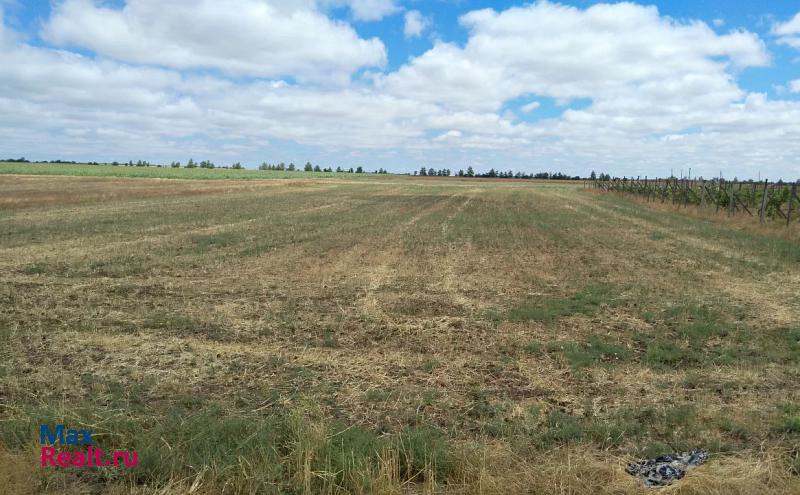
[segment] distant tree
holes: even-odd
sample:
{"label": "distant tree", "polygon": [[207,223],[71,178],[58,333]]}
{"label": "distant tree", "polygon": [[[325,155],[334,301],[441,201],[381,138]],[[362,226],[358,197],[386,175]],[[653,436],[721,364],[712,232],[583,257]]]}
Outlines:
{"label": "distant tree", "polygon": [[487,174],[485,175],[488,177],[492,177],[492,178],[497,176],[497,172],[493,169],[495,168],[491,168]]}
{"label": "distant tree", "polygon": [[309,162],[307,162],[304,167],[304,171],[309,172],[313,171],[314,169],[313,165]]}
{"label": "distant tree", "polygon": [[341,167],[339,166],[337,166],[336,171],[337,173],[341,173],[342,171]]}
{"label": "distant tree", "polygon": [[235,162],[237,163],[232,164],[231,168],[233,169],[237,169],[238,170],[243,169],[243,167],[240,162]]}
{"label": "distant tree", "polygon": [[415,171],[413,171],[413,175],[416,176],[418,175],[418,173],[415,169]]}
{"label": "distant tree", "polygon": [[196,165],[192,158],[190,158],[187,163],[186,166],[186,168],[195,168],[196,166]]}
{"label": "distant tree", "polygon": [[295,171],[296,169],[295,165],[294,164],[290,162],[290,163],[287,168],[288,171]]}
{"label": "distant tree", "polygon": [[436,172],[432,167],[428,169],[428,175],[431,176],[435,176],[436,174]]}
{"label": "distant tree", "polygon": [[468,177],[474,177],[475,174],[473,168],[470,166],[468,166],[467,170],[465,175]]}
{"label": "distant tree", "polygon": [[463,169],[459,169],[456,175],[459,177],[464,177],[464,173]]}
{"label": "distant tree", "polygon": [[428,176],[426,168],[423,165],[420,169],[419,174],[421,176]]}
{"label": "distant tree", "polygon": [[320,172],[322,171],[320,167],[318,166],[320,165],[317,165],[313,167],[313,171],[316,172]]}
{"label": "distant tree", "polygon": [[174,161],[176,162],[172,162],[171,165],[172,168],[180,168],[181,165],[179,161]]}
{"label": "distant tree", "polygon": [[357,173],[359,174],[364,172],[362,166],[358,166],[356,169],[355,173]]}
{"label": "distant tree", "polygon": [[597,179],[597,175],[593,169],[592,171],[589,178],[591,179],[589,180],[595,180]]}

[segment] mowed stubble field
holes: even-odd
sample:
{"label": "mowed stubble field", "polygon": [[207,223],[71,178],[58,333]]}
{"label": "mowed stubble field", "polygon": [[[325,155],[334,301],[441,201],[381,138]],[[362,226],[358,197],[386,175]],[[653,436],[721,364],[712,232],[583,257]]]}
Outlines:
{"label": "mowed stubble field", "polygon": [[[800,493],[800,246],[796,237],[729,226],[586,191],[573,184],[396,178],[233,181],[199,181],[82,177],[7,176],[0,176],[0,486],[9,493],[638,493],[648,491],[623,471],[627,460],[678,450],[707,447],[713,454],[709,462],[661,493]],[[38,425],[58,423],[92,428],[101,448],[139,451],[138,468],[40,469]]]}

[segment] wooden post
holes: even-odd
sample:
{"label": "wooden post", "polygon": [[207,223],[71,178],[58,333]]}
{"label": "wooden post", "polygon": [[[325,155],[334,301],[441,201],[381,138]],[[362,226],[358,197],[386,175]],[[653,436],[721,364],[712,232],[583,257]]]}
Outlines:
{"label": "wooden post", "polygon": [[792,217],[793,207],[794,201],[797,195],[797,182],[792,184],[788,207],[786,223],[787,227],[790,225],[791,217]]}
{"label": "wooden post", "polygon": [[720,177],[718,184],[717,191],[716,189],[717,200],[715,203],[716,207],[715,212],[716,215],[718,213],[721,200],[721,193],[723,185],[722,179]]}
{"label": "wooden post", "polygon": [[685,177],[683,180],[683,186],[684,184],[683,191],[683,207],[686,207],[688,199],[688,189],[689,185],[687,180]]}
{"label": "wooden post", "polygon": [[700,191],[700,206],[703,210],[706,206],[705,202],[705,179],[701,180]]}
{"label": "wooden post", "polygon": [[729,201],[728,206],[728,214],[729,216],[733,216],[735,212],[735,198],[734,183],[730,183]]}
{"label": "wooden post", "polygon": [[768,182],[766,179],[764,182],[764,188],[759,213],[760,223],[765,225],[765,220],[767,201]]}

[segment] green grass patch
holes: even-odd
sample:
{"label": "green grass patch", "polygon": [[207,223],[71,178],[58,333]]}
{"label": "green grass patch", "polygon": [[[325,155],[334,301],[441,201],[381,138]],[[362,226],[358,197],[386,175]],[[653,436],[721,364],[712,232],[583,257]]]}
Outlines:
{"label": "green grass patch", "polygon": [[591,314],[598,310],[602,304],[612,304],[613,296],[611,288],[605,285],[593,285],[583,289],[572,296],[564,298],[552,297],[534,300],[523,306],[510,310],[505,317],[510,321],[537,321],[550,323],[566,316]]}
{"label": "green grass patch", "polygon": [[610,340],[609,338],[593,334],[586,342],[566,341],[554,341],[543,346],[537,342],[530,343],[525,347],[526,352],[535,353],[545,352],[562,355],[574,370],[578,370],[598,365],[611,365],[628,361],[632,355],[631,349]]}
{"label": "green grass patch", "polygon": [[95,447],[104,451],[121,450],[137,451],[139,464],[135,469],[87,468],[81,475],[100,484],[112,482],[157,485],[180,479],[201,479],[206,485],[222,487],[234,493],[297,493],[310,486],[314,493],[343,490],[347,492],[370,493],[379,470],[382,455],[393,452],[398,461],[401,481],[423,481],[430,476],[444,481],[453,471],[452,450],[448,437],[440,430],[429,426],[407,427],[394,434],[380,436],[374,431],[355,425],[315,423],[303,417],[286,412],[264,416],[232,413],[218,404],[201,405],[178,403],[163,415],[135,417],[112,410],[73,409],[68,413],[50,409],[29,410],[25,416],[0,422],[0,441],[8,447],[38,443],[39,425],[63,423],[68,428],[92,427]]}
{"label": "green grass patch", "polygon": [[145,329],[160,330],[164,330],[172,334],[176,334],[185,336],[204,337],[214,340],[224,340],[225,334],[224,328],[220,325],[214,322],[199,320],[183,315],[171,313],[153,313],[141,323]]}
{"label": "green grass patch", "polygon": [[192,169],[151,166],[144,167],[103,164],[99,165],[79,164],[19,163],[0,162],[0,174],[39,175],[113,177],[159,178],[204,180],[225,179],[235,179],[239,180],[256,179],[288,179],[311,178],[330,178],[339,177],[351,179],[371,176],[374,174],[358,174],[327,172],[278,171],[243,169],[231,169],[217,168],[213,169],[197,168]]}
{"label": "green grass patch", "polygon": [[30,275],[43,274],[47,273],[48,269],[47,265],[40,263],[33,263],[22,266],[19,271],[22,273]]}

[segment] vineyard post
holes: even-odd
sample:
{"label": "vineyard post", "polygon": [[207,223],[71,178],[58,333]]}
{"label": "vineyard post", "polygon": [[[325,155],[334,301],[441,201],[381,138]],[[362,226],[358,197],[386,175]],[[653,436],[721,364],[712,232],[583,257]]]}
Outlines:
{"label": "vineyard post", "polygon": [[720,177],[718,187],[716,191],[717,199],[715,202],[716,209],[715,210],[715,214],[719,213],[719,209],[721,201],[721,193],[723,185],[723,181]]}
{"label": "vineyard post", "polygon": [[735,185],[732,181],[730,184],[729,200],[728,205],[728,215],[732,217],[735,213],[735,191],[734,189]]}
{"label": "vineyard post", "polygon": [[688,189],[689,185],[688,180],[689,179],[685,178],[683,180],[684,185],[683,190],[683,207],[686,207],[688,199]]}
{"label": "vineyard post", "polygon": [[705,209],[706,204],[705,203],[705,180],[701,178],[700,187],[700,205],[701,209]]}
{"label": "vineyard post", "polygon": [[765,219],[767,203],[768,182],[765,178],[764,184],[764,188],[761,203],[759,214],[760,221],[761,225],[765,223]]}
{"label": "vineyard post", "polygon": [[791,218],[793,210],[793,205],[797,195],[797,182],[792,184],[787,213],[787,218],[786,220],[787,228],[790,224]]}

